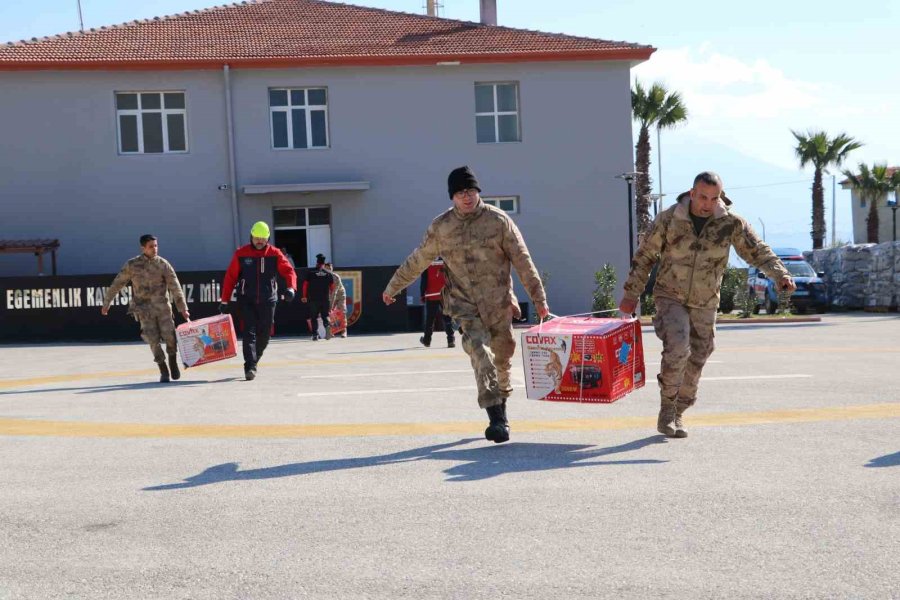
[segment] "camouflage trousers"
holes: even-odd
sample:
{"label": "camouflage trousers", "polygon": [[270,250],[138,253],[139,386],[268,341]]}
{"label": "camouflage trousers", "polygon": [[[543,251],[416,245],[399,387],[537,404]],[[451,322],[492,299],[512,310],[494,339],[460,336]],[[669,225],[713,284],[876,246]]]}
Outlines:
{"label": "camouflage trousers", "polygon": [[478,389],[478,404],[482,409],[499,404],[512,393],[510,377],[511,360],[516,348],[511,319],[503,320],[491,326],[487,326],[479,319],[460,320],[462,347],[469,356],[473,368]]}
{"label": "camouflage trousers", "polygon": [[170,306],[151,306],[142,311],[138,317],[141,325],[141,338],[149,344],[154,357],[154,361],[161,364],[166,362],[166,355],[163,351],[161,345],[164,341],[167,352],[171,357],[177,355],[177,349],[174,320]]}
{"label": "camouflage trousers", "polygon": [[681,411],[686,410],[696,402],[699,381],[703,367],[714,349],[716,309],[704,309],[687,307],[674,300],[658,296],[655,300],[656,312],[653,320],[656,336],[662,340],[663,346],[661,368],[658,377],[662,404],[676,403]]}

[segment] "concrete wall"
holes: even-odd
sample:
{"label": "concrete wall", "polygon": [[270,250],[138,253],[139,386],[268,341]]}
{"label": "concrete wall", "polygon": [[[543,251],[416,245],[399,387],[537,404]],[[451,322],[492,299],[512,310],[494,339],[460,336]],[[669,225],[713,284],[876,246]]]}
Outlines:
{"label": "concrete wall", "polygon": [[[332,211],[332,258],[336,265],[397,265],[416,246],[431,219],[451,205],[446,193],[446,176],[451,168],[468,163],[478,173],[484,196],[517,195],[521,213],[514,215],[540,271],[548,271],[551,308],[559,314],[589,311],[593,272],[609,261],[624,279],[628,252],[626,188],[614,175],[632,169],[632,148],[628,65],[624,63],[548,63],[529,64],[349,69],[232,70],[238,191],[245,185],[365,180],[371,183],[370,191],[239,196],[241,233],[257,220],[272,221],[273,207],[329,205]],[[224,269],[233,249],[229,192],[216,189],[228,181],[223,74],[218,71],[195,72],[60,72],[0,73],[0,126],[6,142],[0,149],[0,197],[5,217],[0,225],[0,238],[60,238],[59,269],[60,274],[111,273],[137,251],[137,236],[150,230],[160,236],[160,251],[180,270]],[[186,154],[120,156],[117,151],[114,92],[131,90],[185,90],[190,151]],[[272,150],[270,142],[268,87],[319,86],[328,88],[330,149]],[[474,82],[519,81],[521,143],[480,145],[475,143]],[[17,258],[0,256],[0,275],[32,274],[34,266]]]}
{"label": "concrete wall", "polygon": [[818,250],[804,253],[807,259],[816,271],[825,273],[824,279],[828,287],[831,304],[836,307],[851,309],[865,308],[874,309],[897,308],[900,300],[900,242],[888,243],[849,245],[837,248]]}

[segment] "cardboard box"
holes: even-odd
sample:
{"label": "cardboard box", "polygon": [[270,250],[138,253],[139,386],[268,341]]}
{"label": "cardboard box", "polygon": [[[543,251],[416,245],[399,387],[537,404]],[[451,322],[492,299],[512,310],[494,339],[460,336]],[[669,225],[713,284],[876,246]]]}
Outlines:
{"label": "cardboard box", "polygon": [[339,335],[345,331],[346,331],[346,318],[345,311],[335,308],[330,311],[329,315],[330,327],[332,335]]}
{"label": "cardboard box", "polygon": [[575,317],[557,318],[526,330],[522,335],[522,353],[525,370],[526,392],[528,399],[568,402],[609,403],[644,385],[646,377],[640,324],[635,318],[627,320],[607,318]]}
{"label": "cardboard box", "polygon": [[176,328],[176,337],[179,351],[183,363],[187,368],[235,357],[237,353],[237,340],[234,325],[230,314],[225,314],[184,323]]}

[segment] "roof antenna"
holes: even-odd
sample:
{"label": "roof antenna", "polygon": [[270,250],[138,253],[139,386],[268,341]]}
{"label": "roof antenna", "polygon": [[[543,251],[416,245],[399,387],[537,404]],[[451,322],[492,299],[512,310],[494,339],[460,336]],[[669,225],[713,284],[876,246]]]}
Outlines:
{"label": "roof antenna", "polygon": [[76,0],[80,26],[80,32],[84,33],[84,26],[82,13],[81,0]]}

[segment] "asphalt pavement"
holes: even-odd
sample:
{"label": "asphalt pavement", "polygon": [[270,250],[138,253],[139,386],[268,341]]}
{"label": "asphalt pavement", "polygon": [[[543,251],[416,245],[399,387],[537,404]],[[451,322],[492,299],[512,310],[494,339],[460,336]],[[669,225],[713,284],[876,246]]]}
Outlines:
{"label": "asphalt pavement", "polygon": [[[440,337],[426,350],[412,333],[313,342],[306,338],[274,339],[253,382],[244,381],[239,358],[187,370],[180,381],[162,385],[145,344],[0,345],[0,598],[370,599],[435,598],[900,598],[900,317],[895,314],[824,314],[822,322],[774,325],[718,325],[717,348],[704,371],[698,405],[686,414],[687,439],[666,439],[655,431],[659,390],[650,384],[609,405],[536,402],[525,398],[521,355],[514,357],[514,394],[509,403],[513,439],[498,446],[483,439],[486,415],[478,408],[469,360],[459,347],[448,350]],[[660,341],[643,329],[649,381],[659,367]]]}

